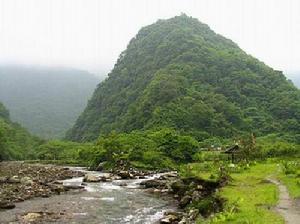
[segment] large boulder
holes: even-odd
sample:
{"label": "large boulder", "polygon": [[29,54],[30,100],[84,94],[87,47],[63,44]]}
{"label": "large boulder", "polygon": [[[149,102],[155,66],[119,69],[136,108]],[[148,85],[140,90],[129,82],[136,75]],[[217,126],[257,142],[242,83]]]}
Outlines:
{"label": "large boulder", "polygon": [[169,214],[167,215],[159,221],[161,222],[159,223],[164,224],[168,224],[179,223],[177,222],[181,219],[175,214]]}
{"label": "large boulder", "polygon": [[116,174],[122,178],[120,179],[132,179],[134,176],[128,171],[120,171]]}
{"label": "large boulder", "polygon": [[14,177],[10,177],[7,181],[9,183],[20,183],[21,182],[19,177],[17,176],[12,176]]}
{"label": "large boulder", "polygon": [[84,177],[83,181],[86,182],[100,182],[101,180],[101,178],[97,176],[90,174],[86,174]]}
{"label": "large boulder", "polygon": [[160,180],[156,179],[151,179],[153,180],[146,180],[140,183],[140,185],[146,186],[144,187],[146,188],[157,188],[164,185],[164,182]]}

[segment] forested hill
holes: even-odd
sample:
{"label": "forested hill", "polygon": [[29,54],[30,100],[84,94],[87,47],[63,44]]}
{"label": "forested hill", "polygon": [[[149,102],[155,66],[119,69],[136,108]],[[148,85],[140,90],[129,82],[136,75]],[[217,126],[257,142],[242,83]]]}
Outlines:
{"label": "forested hill", "polygon": [[126,50],[122,52],[114,68],[107,79],[98,86],[86,109],[78,119],[75,125],[67,134],[67,139],[79,141],[87,141],[95,139],[101,134],[107,133],[113,130],[120,132],[127,132],[139,129],[143,130],[164,127],[172,127],[180,131],[194,136],[200,140],[212,136],[231,137],[244,132],[253,132],[258,135],[274,132],[283,132],[300,133],[300,92],[291,82],[287,81],[282,72],[274,70],[243,51],[232,41],[217,34],[206,25],[191,17],[182,15],[166,20],[161,20],[149,26],[142,28],[130,42]]}
{"label": "forested hill", "polygon": [[21,66],[0,66],[0,99],[10,111],[11,119],[19,123],[28,129],[31,133],[44,138],[60,138],[64,136],[66,131],[75,123],[76,119],[84,109],[96,86],[99,82],[98,78],[87,72],[79,70],[62,68],[57,68]]}
{"label": "forested hill", "polygon": [[6,159],[4,160],[11,159],[24,159],[29,158],[34,154],[34,150],[36,146],[42,143],[42,141],[36,137],[32,136],[28,131],[21,127],[19,124],[11,122],[9,116],[9,112],[0,101],[0,161]]}

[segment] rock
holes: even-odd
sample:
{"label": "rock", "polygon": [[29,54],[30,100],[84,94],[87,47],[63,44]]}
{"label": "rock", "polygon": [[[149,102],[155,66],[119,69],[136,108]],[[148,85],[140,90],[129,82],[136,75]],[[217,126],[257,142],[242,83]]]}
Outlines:
{"label": "rock", "polygon": [[181,195],[184,194],[185,190],[186,192],[186,187],[182,180],[177,180],[173,182],[172,182],[170,186],[172,190],[175,194]]}
{"label": "rock", "polygon": [[174,214],[170,214],[160,220],[160,223],[163,224],[171,224],[175,222],[175,221],[179,221],[179,217]]}
{"label": "rock", "polygon": [[155,189],[154,188],[153,193],[160,194],[161,192],[161,190],[159,189]]}
{"label": "rock", "polygon": [[201,193],[198,191],[194,191],[192,194],[192,201],[199,201],[201,198]]}
{"label": "rock", "polygon": [[146,188],[156,188],[162,185],[163,182],[159,180],[155,179],[151,180],[147,180],[140,183],[140,185],[146,186],[144,187]]}
{"label": "rock", "polygon": [[194,220],[196,219],[199,214],[199,210],[195,209],[191,209],[188,214],[189,219]]}
{"label": "rock", "polygon": [[183,217],[178,224],[189,224],[192,223],[188,221],[186,217]]}
{"label": "rock", "polygon": [[30,177],[24,177],[22,178],[21,178],[20,182],[25,185],[32,185],[34,183]]}
{"label": "rock", "polygon": [[112,174],[108,173],[104,173],[101,177],[106,178],[107,179],[112,177]]}
{"label": "rock", "polygon": [[106,162],[102,162],[100,163],[99,163],[95,170],[98,171],[103,171],[105,166]]}
{"label": "rock", "polygon": [[12,203],[8,201],[0,201],[0,209],[11,209],[15,208],[15,205]]}
{"label": "rock", "polygon": [[84,186],[78,185],[64,185],[64,188],[68,190],[75,190],[80,189],[84,189]]}
{"label": "rock", "polygon": [[203,186],[201,185],[197,185],[196,189],[199,190],[203,190]]}
{"label": "rock", "polygon": [[102,179],[97,176],[89,174],[86,174],[84,177],[83,181],[86,182],[100,182],[101,180]]}
{"label": "rock", "polygon": [[127,183],[123,182],[122,182],[118,185],[121,186],[127,186]]}
{"label": "rock", "polygon": [[8,179],[8,177],[0,177],[0,183],[7,183]]}
{"label": "rock", "polygon": [[112,181],[112,177],[111,174],[107,173],[104,174],[100,177],[101,181],[107,182],[111,182]]}
{"label": "rock", "polygon": [[121,179],[129,179],[133,178],[133,175],[128,171],[119,171],[118,174],[119,177],[120,175]]}
{"label": "rock", "polygon": [[66,190],[68,189],[65,189],[63,185],[52,185],[50,186],[51,190],[52,191],[58,194],[59,194],[65,191]]}
{"label": "rock", "polygon": [[120,176],[116,175],[113,175],[111,176],[112,180],[121,180],[122,178]]}
{"label": "rock", "polygon": [[59,180],[56,180],[51,183],[53,184],[63,184],[63,181]]}
{"label": "rock", "polygon": [[20,183],[20,180],[18,176],[12,176],[14,177],[10,177],[7,181],[7,183]]}
{"label": "rock", "polygon": [[27,214],[23,216],[23,220],[26,222],[33,222],[38,221],[36,220],[40,218],[43,216],[39,213],[27,213]]}
{"label": "rock", "polygon": [[174,178],[178,177],[178,173],[176,172],[170,172],[162,176],[168,177],[171,178],[169,177]]}
{"label": "rock", "polygon": [[173,198],[178,200],[179,199],[179,195],[175,194],[174,193]]}
{"label": "rock", "polygon": [[180,208],[183,208],[187,206],[190,202],[192,198],[190,197],[192,196],[186,195],[180,200],[179,204]]}
{"label": "rock", "polygon": [[163,189],[162,188],[161,193],[168,193],[169,191],[169,189]]}

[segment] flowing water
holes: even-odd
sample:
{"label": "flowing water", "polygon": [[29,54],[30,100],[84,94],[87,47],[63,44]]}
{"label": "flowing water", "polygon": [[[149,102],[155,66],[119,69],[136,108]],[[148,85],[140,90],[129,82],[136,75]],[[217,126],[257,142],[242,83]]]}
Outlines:
{"label": "flowing water", "polygon": [[[166,210],[174,210],[174,203],[169,199],[156,197],[152,194],[146,193],[145,190],[139,188],[139,183],[144,180],[116,180],[112,182],[86,183],[85,191],[72,191],[66,194],[59,195],[48,198],[39,198],[19,203],[17,203],[15,209],[6,211],[0,213],[0,223],[7,223],[11,222],[16,223],[20,223],[25,214],[39,212],[47,212],[55,217],[55,223],[72,223],[107,224],[122,223],[149,224],[158,222]],[[76,178],[64,181],[64,185],[81,185],[83,178]],[[103,173],[95,172],[88,172],[93,175],[104,175]],[[41,223],[50,223],[50,221],[45,220]],[[128,186],[119,186],[125,182]],[[154,176],[150,176],[149,178],[154,178]]]}

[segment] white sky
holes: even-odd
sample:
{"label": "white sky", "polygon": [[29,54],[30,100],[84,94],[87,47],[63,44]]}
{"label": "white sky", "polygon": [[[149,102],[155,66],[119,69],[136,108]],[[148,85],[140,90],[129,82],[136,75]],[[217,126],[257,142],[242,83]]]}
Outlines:
{"label": "white sky", "polygon": [[154,22],[158,19],[168,18],[178,15],[182,12],[197,18],[202,22],[207,23],[212,29],[237,43],[242,49],[276,69],[287,71],[300,71],[300,0],[0,0],[0,63],[13,63],[67,66],[88,70],[92,72],[110,70],[113,66],[119,55],[126,47],[130,39],[135,36],[139,29]]}

